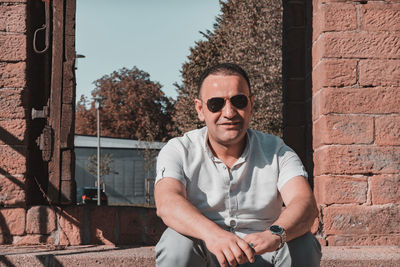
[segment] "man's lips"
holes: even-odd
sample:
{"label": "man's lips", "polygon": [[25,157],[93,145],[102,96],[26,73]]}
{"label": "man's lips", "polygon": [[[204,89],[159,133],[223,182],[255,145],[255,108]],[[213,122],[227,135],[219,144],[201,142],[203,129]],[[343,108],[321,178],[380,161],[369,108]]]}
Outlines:
{"label": "man's lips", "polygon": [[218,123],[218,125],[223,126],[234,126],[239,125],[242,123],[238,121],[233,121],[235,122],[228,122]]}

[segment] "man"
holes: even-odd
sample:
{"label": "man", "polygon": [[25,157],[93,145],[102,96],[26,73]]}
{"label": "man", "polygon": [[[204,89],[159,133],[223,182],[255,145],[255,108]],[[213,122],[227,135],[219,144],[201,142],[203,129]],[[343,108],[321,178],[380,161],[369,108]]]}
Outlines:
{"label": "man", "polygon": [[[309,231],[317,215],[316,203],[306,178],[307,174],[296,154],[277,137],[248,129],[254,106],[254,99],[247,74],[238,65],[225,63],[207,69],[199,79],[199,93],[195,103],[198,118],[206,124],[204,128],[188,132],[184,136],[170,140],[158,155],[155,194],[157,213],[168,227],[156,247],[156,260],[157,266],[246,266],[319,266],[321,254],[319,244]],[[282,212],[282,203],[286,206]]]}

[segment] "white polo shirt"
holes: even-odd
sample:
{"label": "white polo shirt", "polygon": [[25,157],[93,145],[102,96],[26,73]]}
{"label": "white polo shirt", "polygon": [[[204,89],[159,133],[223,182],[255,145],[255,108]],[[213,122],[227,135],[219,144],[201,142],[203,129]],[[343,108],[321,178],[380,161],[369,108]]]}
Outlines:
{"label": "white polo shirt", "polygon": [[273,223],[280,215],[283,202],[278,190],[289,180],[297,176],[308,176],[299,158],[294,151],[290,148],[278,137],[249,129],[247,133],[248,142],[243,153],[230,170],[222,161],[214,156],[207,145],[207,127],[188,132],[181,137],[171,139],[162,149],[158,155],[156,183],[164,177],[174,178],[180,181],[186,188],[188,200],[205,216],[219,225],[240,235],[255,232],[263,231]]}

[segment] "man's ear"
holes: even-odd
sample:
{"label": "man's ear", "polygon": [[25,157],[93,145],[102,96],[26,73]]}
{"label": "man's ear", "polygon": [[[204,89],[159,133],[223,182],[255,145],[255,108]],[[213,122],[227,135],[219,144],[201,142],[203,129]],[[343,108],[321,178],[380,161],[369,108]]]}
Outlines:
{"label": "man's ear", "polygon": [[202,101],[198,99],[195,99],[195,106],[198,116],[199,120],[203,122],[204,122],[205,118],[204,118]]}

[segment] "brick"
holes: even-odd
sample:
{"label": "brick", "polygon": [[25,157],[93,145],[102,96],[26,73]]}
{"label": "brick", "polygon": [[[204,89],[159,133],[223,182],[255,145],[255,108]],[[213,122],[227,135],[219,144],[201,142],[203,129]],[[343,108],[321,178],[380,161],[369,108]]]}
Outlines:
{"label": "brick", "polygon": [[357,60],[333,59],[325,59],[318,64],[313,71],[313,91],[317,91],[324,87],[338,87],[351,86],[356,84],[357,80]]}
{"label": "brick", "polygon": [[39,235],[33,234],[35,235],[28,235],[20,237],[14,237],[13,244],[18,245],[37,245],[50,244],[54,244],[54,240],[55,241],[53,237],[48,235]]}
{"label": "brick", "polygon": [[6,120],[0,120],[0,145],[5,145],[3,144],[12,145],[25,145],[27,144],[27,140],[25,140],[26,130],[27,132],[27,123],[26,121],[21,119],[13,120],[8,119]]}
{"label": "brick", "polygon": [[25,95],[23,91],[22,90],[14,89],[1,89],[0,92],[0,120],[9,119],[24,119],[26,116],[25,112],[26,112],[23,106],[25,101]]}
{"label": "brick", "polygon": [[25,230],[25,220],[26,216],[25,209],[23,208],[0,208],[0,221],[2,221],[2,224],[0,228],[0,234],[2,234],[6,236],[9,235],[23,235]]}
{"label": "brick", "polygon": [[339,235],[329,236],[327,239],[329,246],[398,246],[400,243],[400,235],[396,234],[384,235],[376,235]]}
{"label": "brick", "polygon": [[314,178],[314,191],[318,204],[340,204],[357,203],[361,204],[366,202],[367,198],[368,183],[366,177],[336,176],[319,176]]}
{"label": "brick", "polygon": [[6,145],[2,145],[1,147],[0,145],[0,169],[2,173],[6,173],[11,175],[20,174],[24,174],[26,171],[26,166],[27,162],[26,158],[27,152],[27,148],[23,146],[17,146],[11,147]]}
{"label": "brick", "polygon": [[313,20],[313,40],[315,40],[319,37],[321,33],[329,31],[345,31],[356,30],[358,26],[357,23],[357,14],[355,5],[350,3],[336,3],[334,4],[328,4],[322,5],[314,15]]}
{"label": "brick", "polygon": [[8,207],[13,206],[24,207],[26,199],[25,186],[25,177],[21,175],[8,176],[0,175],[0,206]]}
{"label": "brick", "polygon": [[315,120],[321,116],[332,113],[349,114],[385,114],[400,113],[400,91],[396,88],[376,87],[378,88],[365,88],[361,89],[353,88],[325,88],[313,96],[313,119]]}
{"label": "brick", "polygon": [[5,35],[0,35],[0,60],[3,61],[19,61],[26,60],[26,36],[21,34],[9,34]]}
{"label": "brick", "polygon": [[374,138],[374,122],[372,117],[355,115],[326,115],[319,118],[313,125],[313,147],[316,148],[322,145],[331,144],[368,144],[373,142]]}
{"label": "brick", "polygon": [[376,131],[375,135],[375,140],[376,144],[381,145],[400,145],[400,115],[395,115],[397,116],[380,116],[375,119],[375,131]]}
{"label": "brick", "polygon": [[314,173],[317,176],[325,174],[336,174],[340,175],[353,174],[386,174],[397,173],[400,168],[400,147],[378,147],[374,146],[350,145],[332,145],[330,146],[325,146],[316,150],[314,153],[314,162],[315,166]]}
{"label": "brick", "polygon": [[[112,245],[116,243],[116,239],[114,235],[116,224],[116,208],[108,206],[99,206],[101,207],[95,206],[97,207],[91,210],[90,219],[91,243],[98,244]],[[103,218],[107,218],[106,220]]]}
{"label": "brick", "polygon": [[26,31],[26,5],[14,5],[10,6],[4,5],[0,5],[0,31],[11,32],[15,32],[22,33]]}
{"label": "brick", "polygon": [[362,30],[371,31],[400,31],[400,4],[396,3],[389,4],[383,3],[369,3],[369,4],[361,6],[361,24]]}
{"label": "brick", "polygon": [[83,207],[74,206],[65,207],[65,208],[56,214],[59,222],[60,227],[59,234],[59,245],[79,245],[83,244],[84,218]]}
{"label": "brick", "polygon": [[397,205],[373,206],[362,206],[357,205],[353,206],[331,206],[324,209],[324,232],[328,235],[332,234],[355,235],[364,235],[369,234],[374,235],[396,234],[400,233],[399,223],[400,219],[400,207]]}
{"label": "brick", "polygon": [[361,60],[359,66],[360,71],[359,78],[359,82],[361,86],[400,86],[400,60]]}
{"label": "brick", "polygon": [[130,207],[123,207],[118,209],[119,225],[119,231],[118,244],[123,245],[143,245],[143,237],[142,237],[144,225],[140,215],[137,209]]}
{"label": "brick", "polygon": [[26,233],[31,234],[49,234],[56,229],[56,216],[54,211],[51,207],[47,206],[32,206],[27,212],[27,218]]}
{"label": "brick", "polygon": [[399,173],[394,175],[387,175],[375,176],[371,177],[370,185],[372,197],[372,204],[386,204],[395,203],[400,204],[400,177]]}
{"label": "brick", "polygon": [[146,245],[155,245],[159,240],[163,232],[165,231],[166,227],[162,220],[156,215],[156,210],[153,208],[144,208],[146,209],[141,210],[145,212],[144,223],[144,231],[145,239],[144,241]]}
{"label": "brick", "polygon": [[0,62],[0,88],[24,88],[26,85],[26,63],[24,62],[12,63],[4,63]]}
{"label": "brick", "polygon": [[377,33],[373,32],[370,33],[366,32],[329,32],[322,34],[321,38],[315,42],[313,50],[313,67],[323,58],[381,58],[400,58],[400,33],[395,33],[381,32]]}

